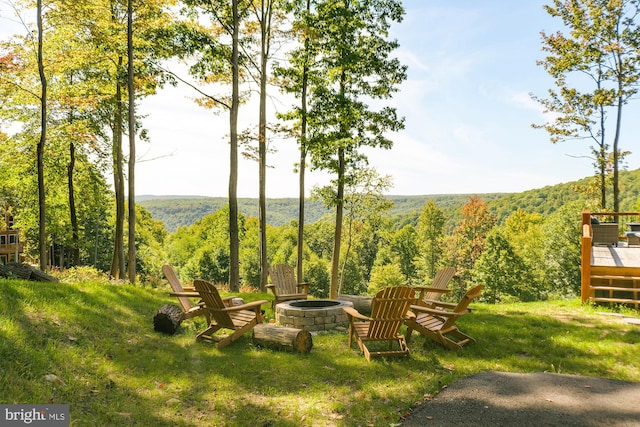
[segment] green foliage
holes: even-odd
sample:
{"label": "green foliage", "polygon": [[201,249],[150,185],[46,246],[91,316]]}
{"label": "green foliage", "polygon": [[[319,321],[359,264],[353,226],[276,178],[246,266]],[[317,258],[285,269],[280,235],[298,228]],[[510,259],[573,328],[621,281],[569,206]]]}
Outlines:
{"label": "green foliage", "polygon": [[329,273],[329,262],[313,255],[311,258],[305,261],[304,268],[304,281],[310,283],[310,294],[317,298],[327,298],[329,295],[329,284],[330,280]]}
{"label": "green foliage", "polygon": [[530,269],[522,258],[518,256],[508,240],[499,231],[495,230],[487,235],[486,249],[477,260],[472,271],[472,276],[475,282],[485,284],[483,292],[483,298],[492,303],[501,302],[507,295],[521,301],[531,301],[539,299],[540,294],[537,288],[538,283],[533,280],[533,276]]}
{"label": "green foliage", "polygon": [[[600,209],[607,209],[608,173],[612,174],[613,200],[613,211],[620,211],[618,174],[621,161],[627,153],[620,149],[620,129],[623,120],[622,109],[637,92],[640,70],[637,66],[639,59],[637,41],[640,34],[640,27],[635,19],[640,11],[640,3],[636,0],[622,0],[613,2],[606,0],[579,0],[568,2],[553,0],[552,5],[543,6],[550,16],[560,19],[568,31],[566,35],[560,31],[549,34],[542,32],[543,50],[549,55],[540,63],[554,80],[556,89],[550,89],[548,99],[536,98],[553,117],[544,124],[533,126],[546,129],[553,142],[568,140],[585,139],[593,144],[590,148],[596,171],[600,178]],[[609,116],[613,123],[607,123]]]}
{"label": "green foliage", "polygon": [[433,279],[440,265],[443,255],[444,227],[446,220],[443,210],[438,206],[434,200],[429,200],[424,205],[418,219],[418,223],[416,228],[418,251],[416,255],[416,266],[421,280]]}
{"label": "green foliage", "polygon": [[[586,190],[594,177],[587,177],[574,182],[564,183],[517,193],[497,193],[477,194],[489,207],[491,212],[496,216],[498,224],[502,223],[518,209],[528,213],[537,213],[546,218],[565,205],[574,202],[579,202],[583,208],[594,210],[597,206],[597,197],[594,203],[593,193]],[[205,216],[216,211],[226,203],[226,198],[204,198],[168,196],[164,197],[142,196],[138,198],[139,204],[151,212],[153,217],[162,221],[169,232],[175,232],[179,227],[190,225]],[[467,203],[471,194],[453,194],[451,195],[386,196],[393,204],[389,212],[396,229],[400,229],[408,224],[417,227],[420,214],[426,202],[433,202],[437,208],[442,211],[445,220],[443,233],[451,233],[462,219],[461,207]],[[621,201],[621,211],[635,211],[640,197],[640,169],[629,171],[620,171]],[[274,226],[286,225],[297,219],[298,199],[267,199],[268,223]],[[308,199],[305,203],[306,216],[305,221],[309,226],[315,226],[328,212],[321,202]],[[249,217],[257,217],[257,199],[239,199],[240,210]]]}
{"label": "green foliage", "polygon": [[[175,232],[179,227],[191,225],[199,219],[215,212],[224,206],[229,201],[225,197],[186,197],[168,196],[164,197],[146,196],[137,199],[139,204],[143,206],[151,212],[155,218],[161,220],[169,232]],[[270,225],[277,226],[286,225],[298,216],[298,200],[293,198],[267,199],[267,221]],[[305,223],[311,224],[317,221],[329,212],[320,201],[305,200]],[[258,205],[256,199],[244,198],[238,198],[239,210],[249,217],[258,217]]]}
{"label": "green foliage", "polygon": [[148,282],[158,282],[162,266],[167,258],[167,254],[165,246],[165,242],[167,238],[167,233],[162,223],[158,220],[153,219],[150,213],[140,206],[136,204],[136,273]]}
{"label": "green foliage", "polygon": [[581,276],[580,267],[581,243],[581,220],[579,214],[581,210],[579,203],[572,203],[563,207],[545,221],[543,228],[544,234],[543,243],[545,247],[544,257],[542,261],[544,273],[544,282],[548,284],[550,293],[559,296],[580,295],[580,280]]}
{"label": "green foliage", "polygon": [[[432,269],[450,265],[457,267],[456,293],[449,298],[453,300],[474,281],[482,281],[488,286],[486,300],[523,299],[544,299],[554,296],[574,296],[580,291],[580,214],[585,205],[585,199],[569,190],[579,188],[586,179],[576,182],[494,198],[467,197],[467,207],[456,206],[460,196],[438,196],[438,200],[449,200],[445,210],[429,196],[417,197],[388,197],[398,203],[404,201],[411,210],[418,199],[423,201],[423,207],[408,224],[398,220],[399,215],[389,218],[369,218],[354,222],[350,253],[344,268],[345,276],[341,293],[364,294],[370,286],[374,266],[398,268],[406,284],[429,284]],[[215,281],[226,281],[227,255],[227,218],[224,210],[189,227],[182,227],[168,239],[169,260],[177,267],[184,278],[206,277]],[[328,297],[328,270],[332,251],[334,225],[330,218],[324,218],[306,226],[303,249],[305,281],[312,283],[314,297]],[[268,228],[268,259],[270,264],[279,263],[296,264],[297,234],[295,220],[286,224]],[[259,271],[257,245],[257,218],[249,217],[244,222],[241,244],[241,277],[244,285],[256,288]],[[634,194],[630,186],[640,178],[640,170],[621,174],[630,194]],[[446,228],[452,217],[461,219],[454,225],[455,233]],[[497,233],[488,241],[484,241],[490,233]],[[501,284],[501,277],[509,278]]]}
{"label": "green foliage", "polygon": [[367,283],[363,277],[363,271],[361,267],[354,258],[349,258],[343,266],[342,265],[343,270],[341,275],[342,281],[339,288],[339,294],[360,295],[365,293],[367,289]]}
{"label": "green foliage", "polygon": [[333,240],[333,233],[334,225],[332,222],[322,219],[306,227],[304,236],[305,242],[314,253],[321,258],[330,258],[332,250]]}
{"label": "green foliage", "polygon": [[452,265],[456,267],[458,279],[462,282],[456,292],[456,298],[460,298],[464,294],[466,286],[464,282],[472,280],[471,272],[476,262],[480,257],[486,248],[486,237],[495,225],[496,221],[495,216],[491,214],[488,207],[483,200],[476,196],[469,197],[469,202],[462,209],[462,214],[463,218],[460,224],[456,227],[449,241],[449,258]]}
{"label": "green foliage", "polygon": [[385,264],[387,265],[374,266],[371,272],[371,278],[367,292],[368,295],[375,295],[378,291],[390,286],[400,286],[405,285],[407,281],[400,267],[395,264]]}
{"label": "green foliage", "polygon": [[[228,282],[229,264],[229,222],[228,205],[216,212],[198,221],[191,226],[178,229],[169,240],[169,246],[170,262],[181,270],[180,275],[185,279],[201,278],[215,282]],[[244,217],[239,217],[240,230],[244,231]]]}
{"label": "green foliage", "polygon": [[407,225],[394,234],[390,242],[390,248],[394,256],[392,261],[398,265],[403,276],[407,281],[411,281],[417,278],[417,268],[414,262],[419,253],[419,249],[417,241],[417,234],[415,228],[409,225]]}

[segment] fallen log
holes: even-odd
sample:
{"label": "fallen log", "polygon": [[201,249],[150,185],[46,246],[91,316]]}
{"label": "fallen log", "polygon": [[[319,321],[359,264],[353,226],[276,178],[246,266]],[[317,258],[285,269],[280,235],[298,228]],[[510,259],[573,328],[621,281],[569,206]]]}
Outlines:
{"label": "fallen log", "polygon": [[287,327],[283,327],[270,324],[258,324],[253,329],[253,333],[252,340],[255,345],[277,350],[291,351],[301,353],[307,353],[311,351],[313,345],[311,333],[305,330]]}
{"label": "fallen log", "polygon": [[157,310],[153,320],[155,331],[171,335],[175,333],[182,321],[182,309],[178,306],[174,304],[165,304]]}
{"label": "fallen log", "polygon": [[0,265],[0,277],[11,278],[15,278],[25,280],[47,282],[59,282],[58,279],[43,272],[42,271],[27,264],[12,262],[5,265]]}

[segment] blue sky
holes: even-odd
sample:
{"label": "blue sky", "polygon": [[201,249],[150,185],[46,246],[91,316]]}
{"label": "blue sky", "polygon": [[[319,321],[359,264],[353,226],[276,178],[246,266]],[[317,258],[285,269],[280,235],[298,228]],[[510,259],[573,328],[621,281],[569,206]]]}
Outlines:
{"label": "blue sky", "polygon": [[[543,58],[539,32],[561,29],[561,23],[550,18],[541,6],[550,1],[472,0],[405,0],[406,17],[402,23],[394,26],[392,35],[402,45],[396,54],[408,68],[408,78],[390,103],[405,117],[405,130],[390,136],[394,143],[393,149],[368,151],[370,162],[382,175],[391,175],[394,185],[388,194],[407,195],[462,193],[517,192],[575,180],[593,174],[592,160],[582,157],[589,154],[589,143],[581,141],[552,144],[545,131],[531,128],[531,123],[543,123],[542,108],[529,98],[531,93],[544,97],[553,83],[536,61]],[[144,101],[141,107],[151,139],[150,144],[141,142],[137,149],[136,194],[226,196],[228,185],[228,114],[215,115],[195,105],[190,98],[195,93],[180,87],[164,89],[157,95]],[[274,140],[269,144],[278,151],[267,159],[271,167],[267,172],[267,197],[296,197],[298,192],[294,163],[299,159],[294,141]],[[255,162],[240,160],[238,193],[239,197],[257,197],[258,174]],[[639,109],[630,105],[625,111],[621,149],[634,151],[639,130],[633,119]],[[240,120],[243,126],[257,122],[257,104],[242,107]],[[292,100],[279,99],[270,103],[270,114],[288,109]],[[307,180],[310,186],[327,183],[327,175],[310,171]],[[632,153],[626,160],[630,169],[639,168],[638,156]],[[0,28],[7,20],[0,18]]]}

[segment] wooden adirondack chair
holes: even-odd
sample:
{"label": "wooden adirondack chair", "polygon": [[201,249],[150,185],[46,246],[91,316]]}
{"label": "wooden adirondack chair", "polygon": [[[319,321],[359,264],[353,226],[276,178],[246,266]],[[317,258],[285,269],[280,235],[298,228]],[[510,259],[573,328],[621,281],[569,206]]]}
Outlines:
{"label": "wooden adirondack chair", "polygon": [[[228,306],[224,302],[215,286],[208,281],[196,279],[194,282],[194,287],[202,299],[213,320],[210,322],[210,326],[206,330],[201,332],[196,336],[196,340],[217,341],[217,348],[222,348],[228,345],[250,330],[259,323],[263,323],[263,318],[261,309],[261,305],[269,301],[261,300],[235,306],[234,305]],[[219,341],[213,335],[220,329],[227,329],[233,332]]]}
{"label": "wooden adirondack chair", "polygon": [[[399,286],[386,288],[378,292],[372,301],[371,316],[363,316],[358,311],[351,307],[344,308],[350,323],[348,345],[350,349],[354,337],[366,359],[370,361],[371,357],[386,356],[409,356],[409,350],[404,336],[398,332],[407,317],[413,315],[408,311],[410,306],[415,300],[415,291],[412,287]],[[388,342],[388,349],[381,351],[370,351],[366,343],[375,342]],[[398,349],[394,349],[394,343],[398,343]]]}
{"label": "wooden adirondack chair", "polygon": [[210,316],[208,310],[206,310],[202,302],[196,305],[192,305],[189,297],[199,297],[199,294],[193,292],[196,290],[192,287],[183,287],[175,271],[171,265],[165,264],[167,265],[163,265],[162,270],[173,291],[170,295],[177,296],[183,311],[181,320],[184,320],[199,316],[203,316],[207,319],[207,323],[211,322]]}
{"label": "wooden adirondack chair", "polygon": [[433,307],[437,305],[442,306],[455,307],[455,304],[448,303],[440,301],[440,298],[443,293],[449,293],[452,291],[446,288],[457,271],[454,267],[445,267],[437,272],[430,286],[426,287],[415,287],[415,289],[419,291],[416,304],[427,307]]}
{"label": "wooden adirondack chair", "polygon": [[466,334],[460,331],[456,325],[458,318],[469,312],[468,305],[481,294],[482,289],[484,285],[478,285],[469,289],[460,301],[453,309],[449,309],[442,307],[431,308],[412,304],[411,309],[415,315],[406,321],[407,329],[407,341],[410,341],[413,329],[448,348],[457,350],[469,342],[476,342],[473,338]]}
{"label": "wooden adirondack chair", "polygon": [[272,283],[267,285],[267,288],[271,290],[274,295],[274,299],[272,302],[272,309],[275,308],[275,305],[281,302],[295,300],[306,300],[309,291],[310,283],[298,283],[295,276],[293,267],[286,264],[278,264],[270,267],[268,272]]}

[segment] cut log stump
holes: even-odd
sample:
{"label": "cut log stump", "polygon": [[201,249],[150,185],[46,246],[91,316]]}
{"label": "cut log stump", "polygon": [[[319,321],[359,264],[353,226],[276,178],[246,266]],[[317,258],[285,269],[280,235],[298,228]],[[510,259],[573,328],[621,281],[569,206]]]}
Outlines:
{"label": "cut log stump", "polygon": [[154,330],[163,333],[173,335],[181,324],[182,320],[182,309],[178,306],[174,304],[166,304],[157,310],[153,320],[154,324]]}
{"label": "cut log stump", "polygon": [[254,327],[252,340],[255,345],[277,350],[292,351],[292,352],[307,353],[311,351],[313,345],[311,333],[305,330],[287,327],[283,327],[270,324],[259,324]]}

